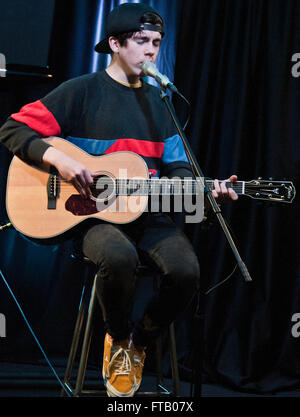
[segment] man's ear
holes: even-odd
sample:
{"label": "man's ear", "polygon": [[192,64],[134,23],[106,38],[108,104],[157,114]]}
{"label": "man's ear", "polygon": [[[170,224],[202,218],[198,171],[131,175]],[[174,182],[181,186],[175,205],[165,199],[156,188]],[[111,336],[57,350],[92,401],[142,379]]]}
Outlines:
{"label": "man's ear", "polygon": [[111,49],[114,53],[118,53],[119,52],[120,44],[117,38],[112,36],[110,36],[108,41]]}

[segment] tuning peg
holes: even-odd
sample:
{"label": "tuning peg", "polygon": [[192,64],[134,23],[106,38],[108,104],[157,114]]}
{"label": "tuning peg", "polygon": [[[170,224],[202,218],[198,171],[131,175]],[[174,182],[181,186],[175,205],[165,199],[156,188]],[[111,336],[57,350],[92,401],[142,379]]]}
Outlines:
{"label": "tuning peg", "polygon": [[258,180],[262,180],[262,177],[258,177]]}
{"label": "tuning peg", "polygon": [[269,180],[272,181],[273,181],[273,177],[269,177]]}

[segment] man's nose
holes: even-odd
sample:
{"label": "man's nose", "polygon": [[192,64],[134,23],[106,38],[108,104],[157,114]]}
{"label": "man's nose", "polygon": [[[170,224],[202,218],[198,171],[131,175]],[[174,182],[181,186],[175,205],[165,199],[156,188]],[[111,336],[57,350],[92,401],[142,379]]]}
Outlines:
{"label": "man's nose", "polygon": [[152,44],[148,44],[145,49],[145,54],[148,55],[153,56],[155,53],[155,48]]}

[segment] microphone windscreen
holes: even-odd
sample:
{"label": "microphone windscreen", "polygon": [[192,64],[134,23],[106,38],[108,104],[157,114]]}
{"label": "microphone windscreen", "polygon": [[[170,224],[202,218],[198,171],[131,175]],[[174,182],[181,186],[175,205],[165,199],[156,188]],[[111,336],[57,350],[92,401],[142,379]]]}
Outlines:
{"label": "microphone windscreen", "polygon": [[144,61],[142,65],[142,70],[145,75],[153,76],[154,77],[156,76],[158,72],[157,68],[154,63],[148,61]]}

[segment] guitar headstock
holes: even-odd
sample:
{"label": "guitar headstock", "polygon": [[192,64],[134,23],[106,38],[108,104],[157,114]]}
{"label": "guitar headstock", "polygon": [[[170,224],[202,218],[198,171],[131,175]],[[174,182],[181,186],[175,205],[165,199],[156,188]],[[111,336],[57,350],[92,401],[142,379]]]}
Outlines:
{"label": "guitar headstock", "polygon": [[296,189],[291,181],[274,181],[273,179],[265,180],[259,178],[256,180],[245,182],[245,190],[244,194],[252,198],[266,201],[273,202],[292,203],[295,197],[296,193]]}

